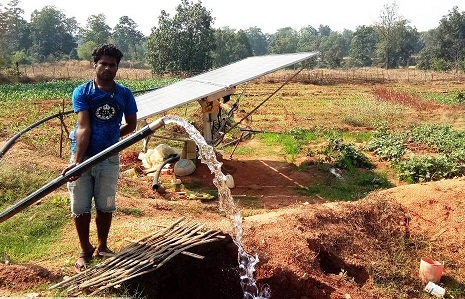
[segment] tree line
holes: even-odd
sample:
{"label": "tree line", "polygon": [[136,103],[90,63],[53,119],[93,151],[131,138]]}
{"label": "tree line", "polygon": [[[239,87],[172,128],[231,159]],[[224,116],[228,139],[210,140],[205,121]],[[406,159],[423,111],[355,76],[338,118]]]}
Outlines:
{"label": "tree line", "polygon": [[381,67],[392,68],[415,66],[420,69],[465,71],[465,12],[461,12],[455,6],[440,21],[438,27],[425,32],[419,32],[409,21],[402,17],[395,2],[384,5],[375,24],[358,26],[355,30],[332,31],[328,25],[321,25],[317,28],[307,26],[297,30],[290,27],[282,28],[271,34],[265,33],[258,27],[251,27],[245,30],[237,30],[227,27],[214,29],[212,12],[205,8],[200,1],[181,0],[172,17],[162,9],[158,21],[158,25],[153,27],[148,37],[137,29],[138,25],[129,16],[122,16],[113,29],[108,25],[104,14],[90,15],[84,27],[80,27],[74,17],[68,17],[60,10],[53,6],[47,6],[33,12],[29,23],[23,18],[24,10],[19,6],[20,0],[13,0],[5,6],[0,5],[0,69],[11,68],[20,64],[28,64],[38,62],[49,62],[73,59],[89,60],[93,48],[100,44],[110,42],[115,44],[123,51],[126,61],[149,65],[154,73],[175,72],[182,72],[191,74],[222,66],[247,57],[257,55],[318,51],[320,55],[313,63],[316,67],[327,68]]}

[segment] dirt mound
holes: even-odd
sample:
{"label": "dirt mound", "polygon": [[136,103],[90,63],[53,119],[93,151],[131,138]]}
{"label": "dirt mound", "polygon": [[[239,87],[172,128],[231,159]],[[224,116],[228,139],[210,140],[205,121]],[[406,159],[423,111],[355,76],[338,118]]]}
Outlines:
{"label": "dirt mound", "polygon": [[[33,291],[34,286],[56,282],[62,279],[62,274],[57,270],[49,270],[37,265],[32,264],[20,265],[6,265],[0,263],[0,296],[9,296],[18,292],[19,291]],[[35,293],[38,290],[34,290]]]}
{"label": "dirt mound", "polygon": [[367,294],[359,289],[369,283],[370,261],[376,260],[377,251],[387,250],[391,239],[404,236],[408,231],[402,206],[394,202],[387,202],[380,198],[375,197],[354,203],[346,203],[315,205],[304,205],[267,215],[259,215],[247,218],[246,227],[246,245],[261,253],[261,265],[257,274],[262,281],[272,285],[274,298],[298,298],[311,295],[310,298],[348,298],[361,298]]}
{"label": "dirt mound", "polygon": [[463,239],[463,230],[465,210],[465,178],[445,180],[436,182],[408,185],[382,191],[378,194],[387,199],[396,201],[402,204],[406,209],[410,220],[409,224],[410,230],[416,233],[424,235],[432,241],[439,241],[443,242],[456,239]]}

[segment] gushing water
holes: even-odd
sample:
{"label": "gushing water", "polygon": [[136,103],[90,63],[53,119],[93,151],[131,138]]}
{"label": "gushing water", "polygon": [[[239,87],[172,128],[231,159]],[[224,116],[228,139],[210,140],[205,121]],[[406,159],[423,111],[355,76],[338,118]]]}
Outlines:
{"label": "gushing water", "polygon": [[271,293],[269,287],[265,285],[260,291],[257,286],[253,274],[255,270],[255,265],[259,262],[258,255],[252,256],[245,251],[242,245],[242,236],[243,232],[242,225],[242,217],[233,200],[230,190],[226,184],[226,177],[221,171],[222,164],[217,160],[213,147],[207,144],[204,138],[197,129],[182,118],[178,116],[171,115],[163,116],[163,121],[167,124],[174,123],[184,127],[190,138],[197,144],[199,156],[202,162],[207,165],[214,176],[213,183],[218,188],[219,206],[220,211],[224,211],[226,215],[232,222],[232,236],[234,241],[238,248],[238,256],[240,283],[243,290],[243,299],[265,299],[270,298]]}

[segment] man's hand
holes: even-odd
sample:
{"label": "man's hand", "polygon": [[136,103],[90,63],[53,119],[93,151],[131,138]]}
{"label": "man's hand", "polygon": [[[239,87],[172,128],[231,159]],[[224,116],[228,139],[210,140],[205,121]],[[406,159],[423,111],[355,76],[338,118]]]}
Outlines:
{"label": "man's hand", "polygon": [[[62,171],[62,174],[63,176],[70,170],[78,165],[80,163],[75,162],[70,164]],[[80,174],[76,175],[75,175],[68,178],[68,182],[71,182],[77,180],[80,176]]]}

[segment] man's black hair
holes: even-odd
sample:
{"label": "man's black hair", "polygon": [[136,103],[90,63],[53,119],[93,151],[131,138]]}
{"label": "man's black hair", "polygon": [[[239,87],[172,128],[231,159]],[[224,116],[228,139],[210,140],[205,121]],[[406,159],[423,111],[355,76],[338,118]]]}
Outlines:
{"label": "man's black hair", "polygon": [[118,66],[123,55],[122,53],[115,45],[111,44],[104,44],[94,49],[93,54],[92,52],[93,62],[96,63],[100,60],[102,56],[107,56],[115,58],[117,61]]}

